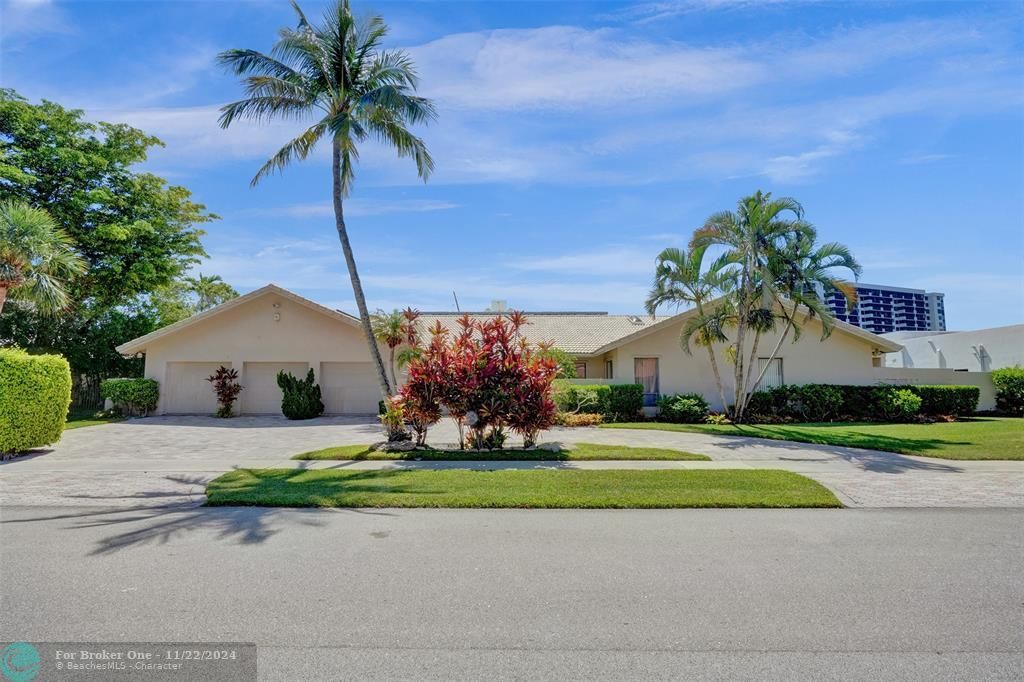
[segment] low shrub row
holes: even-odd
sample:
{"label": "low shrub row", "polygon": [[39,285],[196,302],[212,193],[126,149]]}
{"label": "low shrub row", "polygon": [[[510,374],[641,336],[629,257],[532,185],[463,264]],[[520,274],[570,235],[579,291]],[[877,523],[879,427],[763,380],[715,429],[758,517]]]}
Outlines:
{"label": "low shrub row", "polygon": [[554,380],[552,397],[560,414],[599,414],[607,421],[626,421],[634,419],[641,413],[643,402],[643,387],[639,384],[574,384],[565,380]]}
{"label": "low shrub row", "polygon": [[709,412],[709,404],[701,394],[695,393],[660,396],[657,402],[658,420],[675,423],[704,423]]}
{"label": "low shrub row", "polygon": [[31,355],[19,349],[0,349],[0,455],[6,455],[54,443],[61,438],[71,398],[71,376],[68,362],[59,355]]}
{"label": "low shrub row", "polygon": [[143,378],[114,378],[105,380],[100,384],[100,393],[103,398],[111,401],[116,409],[128,415],[146,415],[157,406],[159,395],[159,385],[155,380]]}
{"label": "low shrub row", "polygon": [[752,394],[745,413],[753,421],[769,419],[791,419],[810,422],[837,420],[882,421],[899,421],[912,419],[918,415],[936,416],[940,415],[965,416],[975,413],[981,390],[973,386],[946,386],[884,385],[862,386],[818,384],[783,386]]}
{"label": "low shrub row", "polygon": [[992,372],[992,379],[996,389],[996,409],[1000,412],[1017,416],[1024,416],[1024,368],[1018,367],[1013,367],[996,370]]}

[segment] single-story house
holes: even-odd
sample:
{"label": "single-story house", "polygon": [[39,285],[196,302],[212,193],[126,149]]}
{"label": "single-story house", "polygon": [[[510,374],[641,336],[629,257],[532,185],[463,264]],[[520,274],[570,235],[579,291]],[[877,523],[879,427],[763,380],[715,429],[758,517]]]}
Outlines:
{"label": "single-story house", "polygon": [[988,371],[1017,366],[1024,366],[1024,323],[1000,327],[966,331],[903,331],[884,334],[886,338],[902,345],[901,352],[886,355],[886,367],[923,368],[943,368],[964,371]]}
{"label": "single-story house", "polygon": [[[215,396],[206,378],[222,365],[237,369],[244,387],[237,406],[241,414],[279,414],[281,400],[275,377],[281,369],[302,376],[312,369],[321,388],[327,414],[375,414],[380,396],[375,374],[357,317],[325,307],[278,286],[270,284],[211,309],[121,345],[117,350],[127,356],[145,354],[145,376],[160,382],[159,414],[212,414],[216,408]],[[580,381],[644,384],[649,405],[660,394],[695,392],[703,393],[715,409],[721,409],[713,373],[704,348],[695,348],[687,355],[680,347],[680,334],[689,312],[658,319],[646,316],[580,312],[527,312],[526,338],[536,342],[547,341],[575,356]],[[983,379],[956,372],[957,382],[946,379],[947,370],[930,370],[920,382],[902,375],[916,370],[885,369],[884,354],[901,350],[900,344],[839,321],[830,337],[822,342],[819,323],[811,320],[798,341],[787,340],[766,372],[761,386],[810,383],[872,384],[882,382],[944,383],[985,383]],[[422,313],[424,330],[437,320],[452,329],[462,313]],[[761,338],[757,361],[761,367],[779,339],[775,333]],[[719,347],[718,362],[729,395],[732,367]],[[470,313],[474,318],[501,313]]]}

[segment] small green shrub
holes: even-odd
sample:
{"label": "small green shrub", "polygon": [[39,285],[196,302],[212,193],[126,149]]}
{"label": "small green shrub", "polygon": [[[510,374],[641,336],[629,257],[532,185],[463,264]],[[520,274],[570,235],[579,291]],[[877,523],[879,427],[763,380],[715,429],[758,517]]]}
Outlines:
{"label": "small green shrub", "polygon": [[553,384],[552,398],[559,412],[570,413],[597,413],[608,416],[610,411],[610,386],[591,384],[585,385],[575,384],[561,380],[556,380]]}
{"label": "small green shrub", "polygon": [[128,415],[146,415],[156,407],[159,397],[159,385],[155,380],[143,378],[115,378],[104,380],[100,386],[100,393],[103,398],[111,400],[115,408]]}
{"label": "small green shrub", "polygon": [[660,396],[657,401],[658,414],[659,420],[676,423],[703,423],[708,415],[709,405],[702,395],[697,393],[687,393],[668,396]]}
{"label": "small green shrub", "polygon": [[560,412],[556,414],[555,423],[560,426],[571,427],[578,427],[595,426],[604,423],[604,415],[596,413],[570,413]]}
{"label": "small green shrub", "polygon": [[882,415],[886,421],[910,421],[919,414],[923,399],[908,388],[898,388],[886,393],[882,407]]}
{"label": "small green shrub", "polygon": [[980,388],[973,386],[949,385],[916,385],[909,388],[917,395],[922,398],[921,414],[934,416],[939,415],[962,416],[971,415],[977,410],[977,406],[980,396]]}
{"label": "small green shrub", "polygon": [[640,414],[643,407],[644,390],[642,384],[614,384],[609,387],[609,415],[612,419],[620,421],[629,421],[634,419]]}
{"label": "small green shrub", "polygon": [[301,380],[284,371],[279,372],[277,376],[277,382],[282,391],[282,411],[288,419],[298,420],[314,418],[322,414],[325,409],[321,399],[321,388],[315,383],[314,371],[310,369],[305,379]]}
{"label": "small green shrub", "polygon": [[831,420],[839,415],[843,406],[843,396],[840,390],[835,386],[824,384],[808,384],[794,388],[787,397],[787,409],[794,417],[804,421],[816,422]]}
{"label": "small green shrub", "polygon": [[379,406],[382,410],[379,416],[386,438],[389,443],[393,443],[412,440],[412,435],[406,427],[404,409],[402,402],[395,400],[390,400],[386,402],[381,400]]}
{"label": "small green shrub", "polygon": [[999,369],[991,372],[992,380],[996,389],[996,409],[1001,412],[1018,416],[1024,416],[1024,368],[1017,367]]}
{"label": "small green shrub", "polygon": [[31,355],[19,349],[0,349],[0,454],[5,455],[47,445],[59,440],[62,434],[71,398],[71,376],[68,362],[60,355]]}

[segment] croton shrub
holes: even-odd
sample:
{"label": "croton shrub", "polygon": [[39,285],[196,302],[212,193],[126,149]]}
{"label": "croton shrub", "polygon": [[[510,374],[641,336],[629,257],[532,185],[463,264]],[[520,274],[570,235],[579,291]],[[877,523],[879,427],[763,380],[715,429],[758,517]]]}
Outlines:
{"label": "croton shrub", "polygon": [[527,318],[520,312],[479,320],[464,315],[457,321],[458,329],[452,334],[438,322],[429,331],[429,343],[421,349],[414,326],[415,315],[407,315],[407,341],[419,349],[408,365],[408,379],[396,398],[401,405],[407,422],[412,426],[418,443],[425,444],[427,429],[441,418],[444,409],[455,421],[460,433],[460,447],[467,442],[476,449],[501,446],[506,428],[521,435],[527,448],[534,445],[540,432],[555,424],[556,407],[551,397],[551,385],[558,372],[558,363],[545,352],[547,345],[531,345],[522,333]]}

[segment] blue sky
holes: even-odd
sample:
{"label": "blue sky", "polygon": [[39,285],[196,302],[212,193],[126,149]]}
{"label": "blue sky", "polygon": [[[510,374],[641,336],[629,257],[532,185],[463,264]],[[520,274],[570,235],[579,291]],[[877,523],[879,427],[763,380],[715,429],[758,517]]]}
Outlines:
{"label": "blue sky", "polygon": [[[435,98],[441,120],[421,131],[437,162],[436,174],[424,186],[409,163],[380,148],[366,147],[349,208],[349,226],[371,307],[451,308],[454,288],[464,309],[479,309],[495,298],[524,309],[640,311],[659,249],[682,244],[704,218],[759,188],[799,199],[824,240],[846,242],[865,266],[863,281],[944,291],[950,328],[975,328],[1024,322],[1024,11],[1019,3],[819,2],[739,0],[667,0],[653,3],[355,2],[356,12],[380,12],[392,27],[391,45],[408,49],[420,68],[423,94]],[[168,146],[152,153],[146,167],[187,188],[224,219],[208,226],[206,272],[217,272],[243,292],[271,280],[328,305],[354,309],[332,222],[328,150],[251,190],[248,181],[260,164],[298,129],[296,123],[218,129],[216,108],[240,95],[238,83],[212,63],[218,51],[236,46],[269,50],[277,28],[295,21],[286,1],[129,2],[2,0],[0,79],[33,100],[45,98],[85,109],[91,118],[128,122],[162,138]],[[306,1],[307,15],[319,15],[320,4]]]}

